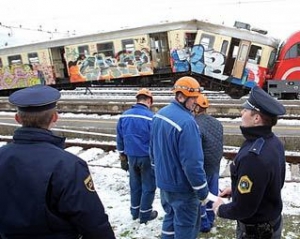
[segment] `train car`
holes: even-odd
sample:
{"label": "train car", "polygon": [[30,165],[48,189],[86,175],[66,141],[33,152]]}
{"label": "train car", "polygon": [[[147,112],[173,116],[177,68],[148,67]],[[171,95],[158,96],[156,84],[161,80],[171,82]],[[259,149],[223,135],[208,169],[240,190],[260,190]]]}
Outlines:
{"label": "train car", "polygon": [[47,84],[62,89],[72,89],[78,86],[88,86],[95,84],[152,86],[153,85],[172,85],[178,77],[188,74],[197,78],[203,87],[208,90],[224,90],[234,97],[239,97],[247,93],[252,86],[256,84],[263,86],[269,69],[273,67],[279,40],[273,38],[252,30],[249,24],[237,23],[235,27],[230,27],[197,20],[169,22],[121,30],[74,37],[0,49],[0,94],[9,93],[13,90],[36,84]]}
{"label": "train car", "polygon": [[[267,32],[260,29],[250,29],[250,25],[239,22],[234,23],[236,27],[227,27],[222,25],[218,25],[206,22],[197,21],[197,32],[194,44],[189,55],[189,65],[193,74],[199,74],[205,86],[214,83],[217,87],[222,88],[231,96],[239,97],[247,93],[255,85],[262,87],[265,85],[266,76],[275,63],[276,52],[280,42],[279,40],[265,35]],[[172,53],[170,55],[177,55]]]}
{"label": "train car", "polygon": [[269,94],[277,98],[282,99],[300,99],[300,31],[291,35],[291,36],[281,43],[278,53],[278,57],[276,58],[276,62],[270,73],[267,77],[267,83],[266,88]]}

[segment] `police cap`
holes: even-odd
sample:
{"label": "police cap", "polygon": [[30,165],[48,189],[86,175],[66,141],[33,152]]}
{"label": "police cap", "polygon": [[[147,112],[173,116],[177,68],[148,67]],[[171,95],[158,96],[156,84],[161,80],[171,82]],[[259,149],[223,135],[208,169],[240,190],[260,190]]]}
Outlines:
{"label": "police cap", "polygon": [[285,115],[286,111],[285,107],[279,102],[258,86],[254,86],[251,90],[249,98],[242,106],[247,109],[254,110],[258,111],[264,114],[271,116],[271,117],[281,115]]}
{"label": "police cap", "polygon": [[35,86],[28,87],[17,91],[10,95],[9,100],[9,102],[13,105],[17,106],[20,111],[31,112],[38,112],[54,108],[56,107],[56,102],[59,100],[60,96],[60,92],[56,89],[52,87],[44,85],[33,85]]}

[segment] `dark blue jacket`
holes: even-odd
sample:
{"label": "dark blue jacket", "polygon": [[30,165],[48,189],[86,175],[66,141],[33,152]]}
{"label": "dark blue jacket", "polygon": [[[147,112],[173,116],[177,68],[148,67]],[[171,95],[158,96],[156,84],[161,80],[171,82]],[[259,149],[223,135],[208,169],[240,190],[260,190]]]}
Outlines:
{"label": "dark blue jacket", "polygon": [[31,239],[35,238],[44,239],[74,239],[81,235],[86,239],[114,239],[115,237],[102,204],[93,186],[89,170],[85,161],[63,149],[64,143],[64,138],[54,136],[51,131],[33,128],[22,128],[16,130],[13,137],[13,142],[0,148],[0,173],[1,177],[0,184],[0,234],[4,234],[9,239],[14,238]]}
{"label": "dark blue jacket", "polygon": [[222,158],[223,154],[223,127],[220,121],[210,115],[206,114],[201,114],[196,116],[195,117],[196,121],[200,129],[200,136],[202,140],[202,145],[204,156],[204,168],[207,176],[211,176],[215,173],[219,173],[220,167],[220,162]]}
{"label": "dark blue jacket", "polygon": [[150,158],[154,161],[157,184],[159,188],[169,192],[181,192],[185,193],[194,191],[198,196],[200,200],[204,200],[208,194],[208,189],[203,164],[203,154],[201,145],[201,141],[199,133],[199,129],[192,114],[179,103],[174,100],[169,105],[162,108],[154,115],[150,143]]}
{"label": "dark blue jacket", "polygon": [[219,216],[226,218],[240,221],[246,224],[252,224],[268,222],[274,220],[280,216],[282,209],[282,205],[281,190],[284,184],[285,176],[285,159],[284,148],[281,142],[271,131],[271,127],[261,126],[256,127],[241,127],[242,132],[246,139],[236,157],[231,165],[232,195],[232,203],[219,206]]}
{"label": "dark blue jacket", "polygon": [[137,103],[129,109],[122,114],[117,124],[117,148],[120,153],[124,153],[129,156],[142,157],[149,156],[149,151],[150,129],[151,131],[153,113],[147,106],[143,104]]}

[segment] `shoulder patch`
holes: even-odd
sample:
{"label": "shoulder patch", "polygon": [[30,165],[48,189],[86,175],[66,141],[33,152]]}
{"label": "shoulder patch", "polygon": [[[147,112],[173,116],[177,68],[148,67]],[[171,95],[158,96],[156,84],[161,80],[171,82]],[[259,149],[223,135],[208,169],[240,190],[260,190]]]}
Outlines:
{"label": "shoulder patch", "polygon": [[87,189],[92,192],[95,192],[94,184],[92,178],[90,174],[84,181],[84,183]]}
{"label": "shoulder patch", "polygon": [[265,141],[262,137],[260,138],[258,138],[253,144],[249,150],[249,152],[255,153],[255,154],[259,155],[264,145]]}
{"label": "shoulder patch", "polygon": [[245,175],[241,177],[239,182],[238,185],[238,190],[241,194],[250,193],[252,188],[253,183],[252,182],[247,175]]}

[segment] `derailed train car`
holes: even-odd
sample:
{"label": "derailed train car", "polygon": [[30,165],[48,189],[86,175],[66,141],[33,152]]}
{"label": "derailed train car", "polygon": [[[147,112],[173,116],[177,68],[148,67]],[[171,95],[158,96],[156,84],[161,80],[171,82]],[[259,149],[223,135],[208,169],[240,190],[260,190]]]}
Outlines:
{"label": "derailed train car", "polygon": [[172,22],[83,36],[74,37],[0,49],[0,94],[8,93],[12,90],[36,84],[47,84],[62,89],[71,89],[77,86],[88,86],[95,84],[152,86],[153,85],[172,85],[177,78],[184,74],[189,74],[197,78],[205,89],[218,90],[224,90],[233,96],[238,97],[247,93],[252,86],[257,84],[263,87],[266,83],[266,76],[273,67],[275,63],[279,40],[273,38],[251,30],[248,24],[238,24],[234,27],[229,27],[196,20]]}

